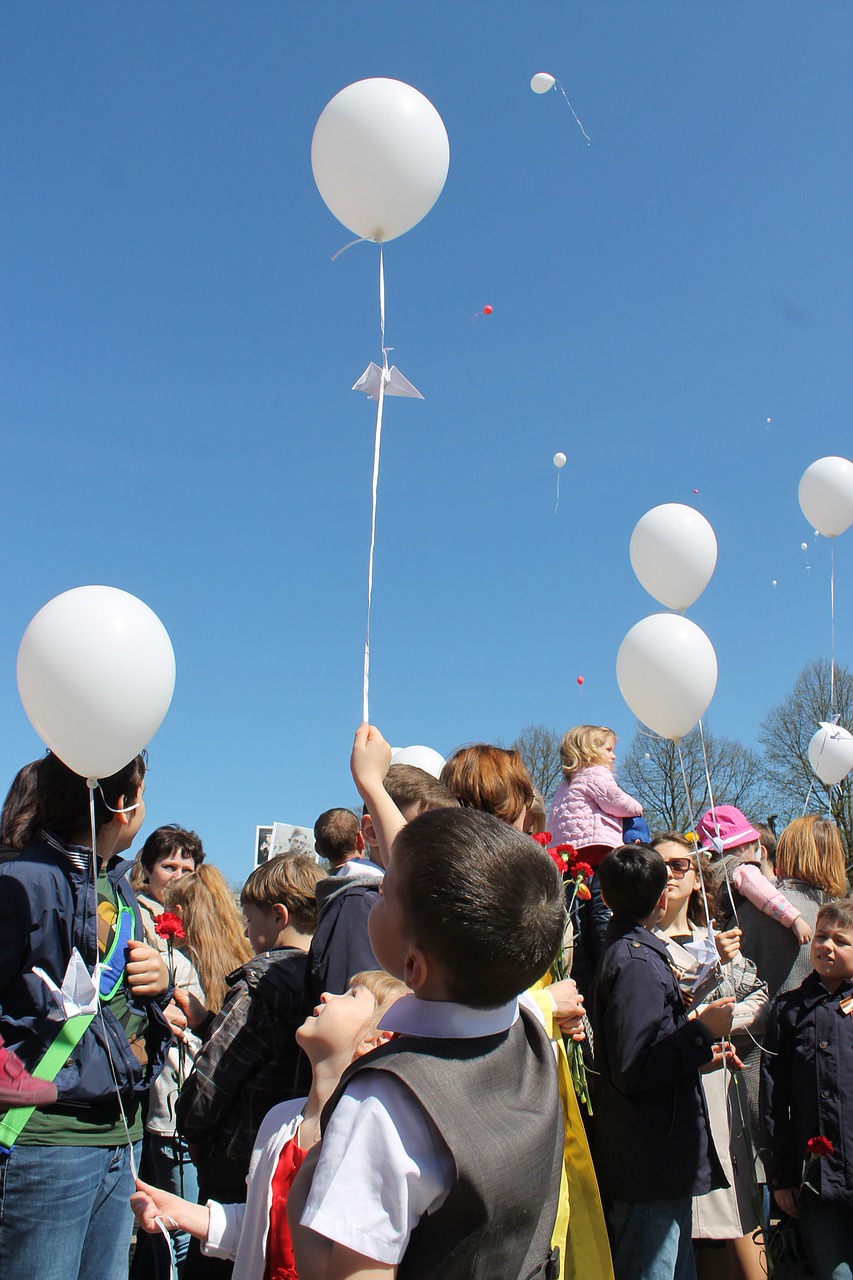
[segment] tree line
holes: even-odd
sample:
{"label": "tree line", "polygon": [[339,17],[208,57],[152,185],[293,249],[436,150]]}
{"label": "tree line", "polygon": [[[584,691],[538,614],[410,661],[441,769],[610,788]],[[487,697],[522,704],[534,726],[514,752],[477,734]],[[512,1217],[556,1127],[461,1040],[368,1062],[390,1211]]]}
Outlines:
{"label": "tree line", "polygon": [[[843,727],[853,726],[853,678],[847,668],[835,664],[834,679],[829,661],[819,659],[804,666],[791,692],[764,717],[758,735],[760,752],[732,738],[712,733],[706,724],[694,730],[677,744],[638,727],[626,753],[617,762],[619,784],[642,803],[651,830],[686,830],[713,803],[735,805],[753,821],[767,823],[779,831],[793,818],[805,813],[829,814],[836,822],[844,842],[849,866],[853,858],[853,774],[831,789],[817,779],[808,761],[808,745],[820,722],[838,716]],[[561,733],[540,724],[525,726],[512,745],[518,748],[540,793],[549,802],[562,778],[559,757]]]}

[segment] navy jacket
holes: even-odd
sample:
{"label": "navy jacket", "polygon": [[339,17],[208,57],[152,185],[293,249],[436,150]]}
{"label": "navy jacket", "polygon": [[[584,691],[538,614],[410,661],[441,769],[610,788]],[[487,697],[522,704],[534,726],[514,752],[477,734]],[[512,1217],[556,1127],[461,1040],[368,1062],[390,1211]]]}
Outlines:
{"label": "navy jacket", "polygon": [[807,1172],[807,1182],[819,1191],[821,1200],[853,1209],[853,1016],[840,1008],[841,1001],[853,998],[853,981],[847,980],[833,996],[816,973],[812,972],[799,987],[776,998],[768,1019],[761,1064],[760,1104],[763,1157],[770,1186],[778,1188],[796,1188],[801,1184],[807,1159],[806,1145],[810,1137],[823,1136],[833,1142],[833,1154],[813,1162]]}
{"label": "navy jacket", "polygon": [[664,942],[636,922],[614,916],[607,927],[606,947],[592,985],[591,1012],[595,1051],[595,1075],[590,1077],[594,1104],[594,1159],[602,1195],[608,1200],[645,1201],[686,1198],[727,1184],[713,1145],[698,1067],[712,1059],[712,1040],[701,1022],[689,1021]]}
{"label": "navy jacket", "polygon": [[367,927],[368,914],[379,896],[376,876],[331,877],[319,882],[316,889],[318,923],[309,951],[308,980],[309,1004],[315,1004],[324,990],[339,995],[346,991],[349,979],[356,973],[380,968],[371,948]]}
{"label": "navy jacket", "polygon": [[[73,948],[77,948],[90,972],[97,958],[97,909],[90,862],[46,832],[44,837],[11,861],[0,864],[0,1034],[8,1047],[17,1053],[31,1071],[55,1038],[57,1023],[49,1017],[53,1004],[46,985],[32,969],[39,966],[60,986]],[[115,1123],[119,1116],[105,1035],[106,1030],[116,1076],[128,1118],[162,1065],[172,1036],[162,1012],[171,992],[155,1000],[135,999],[127,992],[129,1008],[149,1016],[146,1036],[147,1066],[144,1070],[108,1004],[102,1004],[103,1020],[97,1015],[57,1077],[58,1107],[95,1123]],[[124,875],[131,863],[117,859],[108,869],[108,878],[134,912],[134,938],[145,939],[136,899]]]}

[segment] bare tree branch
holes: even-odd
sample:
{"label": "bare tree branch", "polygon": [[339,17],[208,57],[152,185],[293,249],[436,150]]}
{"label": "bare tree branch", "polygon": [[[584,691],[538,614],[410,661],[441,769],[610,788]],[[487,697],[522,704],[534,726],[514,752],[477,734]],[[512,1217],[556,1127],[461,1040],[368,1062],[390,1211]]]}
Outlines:
{"label": "bare tree branch", "polygon": [[512,744],[520,753],[528,769],[534,785],[543,797],[547,806],[562,779],[559,750],[562,735],[542,724],[529,724],[523,728]]}

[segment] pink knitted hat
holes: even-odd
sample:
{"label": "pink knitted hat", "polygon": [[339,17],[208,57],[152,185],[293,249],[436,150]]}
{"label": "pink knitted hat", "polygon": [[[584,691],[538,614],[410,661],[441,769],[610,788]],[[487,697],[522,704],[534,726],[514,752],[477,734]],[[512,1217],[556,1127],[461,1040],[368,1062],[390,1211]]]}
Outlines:
{"label": "pink knitted hat", "polygon": [[748,821],[736,806],[722,805],[713,810],[708,810],[697,823],[696,832],[701,849],[714,850],[720,853],[760,840],[760,834]]}

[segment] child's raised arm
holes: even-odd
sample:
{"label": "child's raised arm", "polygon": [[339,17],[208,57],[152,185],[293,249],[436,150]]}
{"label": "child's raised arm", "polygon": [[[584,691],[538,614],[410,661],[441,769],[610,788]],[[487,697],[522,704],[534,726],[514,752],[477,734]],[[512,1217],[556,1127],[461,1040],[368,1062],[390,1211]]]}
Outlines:
{"label": "child's raised arm", "polygon": [[379,845],[380,854],[384,867],[388,866],[390,859],[390,851],[397,834],[407,824],[402,814],[385,789],[384,782],[391,760],[391,748],[378,729],[363,722],[356,731],[350,762],[353,779],[361,796],[368,808]]}
{"label": "child's raised arm", "polygon": [[812,931],[797,908],[792,905],[788,900],[761,872],[758,866],[752,863],[741,863],[732,874],[732,879],[739,892],[759,909],[782,925],[792,930],[801,946],[811,941]]}

